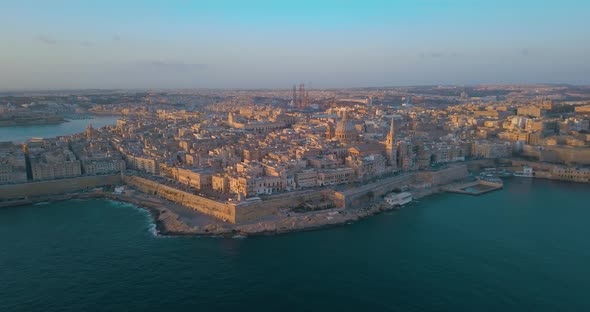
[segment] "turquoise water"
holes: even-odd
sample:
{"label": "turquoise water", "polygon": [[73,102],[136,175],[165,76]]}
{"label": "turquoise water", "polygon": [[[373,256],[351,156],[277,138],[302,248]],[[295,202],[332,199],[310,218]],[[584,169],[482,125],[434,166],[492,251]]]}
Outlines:
{"label": "turquoise water", "polygon": [[98,116],[92,119],[73,120],[60,124],[38,125],[9,126],[11,127],[0,127],[0,142],[8,141],[12,141],[16,143],[21,143],[33,137],[38,137],[47,138],[84,132],[86,128],[91,123],[95,129],[108,125],[116,125],[116,120],[121,117],[105,116]]}
{"label": "turquoise water", "polygon": [[505,189],[477,197],[454,194],[437,195],[410,205],[399,211],[386,213],[349,225],[316,231],[240,239],[181,237],[156,237],[147,212],[129,205],[100,200],[68,202],[0,209],[0,311],[315,311],[320,310],[363,311],[590,311],[590,269],[590,208],[588,201],[590,186],[523,179],[505,182]]}

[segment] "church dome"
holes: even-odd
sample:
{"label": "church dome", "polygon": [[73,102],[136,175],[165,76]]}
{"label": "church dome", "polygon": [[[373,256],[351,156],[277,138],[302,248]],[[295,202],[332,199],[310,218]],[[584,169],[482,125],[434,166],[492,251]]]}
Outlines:
{"label": "church dome", "polygon": [[345,143],[349,143],[355,141],[357,138],[357,134],[355,126],[352,122],[348,120],[346,111],[341,121],[337,125],[335,131],[335,136],[338,141]]}

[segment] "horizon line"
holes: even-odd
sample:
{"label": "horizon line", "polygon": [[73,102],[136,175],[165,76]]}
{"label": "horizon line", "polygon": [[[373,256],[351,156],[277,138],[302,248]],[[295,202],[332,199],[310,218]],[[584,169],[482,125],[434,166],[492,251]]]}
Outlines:
{"label": "horizon line", "polygon": [[[75,91],[167,91],[190,90],[271,90],[291,91],[292,87],[282,88],[256,87],[180,87],[176,88],[156,87],[118,88],[97,88],[89,87],[87,88],[31,88],[13,89],[15,88],[0,89],[0,93],[21,92],[61,92],[66,91],[70,92]],[[332,87],[320,88],[316,87],[306,88],[306,90],[330,90],[353,89],[374,89],[397,88],[441,87],[467,87],[490,86],[500,87],[501,86],[518,86],[522,87],[543,86],[555,86],[584,87],[590,87],[590,84],[560,83],[475,83],[473,84],[427,84],[405,85],[373,86],[364,86]]]}

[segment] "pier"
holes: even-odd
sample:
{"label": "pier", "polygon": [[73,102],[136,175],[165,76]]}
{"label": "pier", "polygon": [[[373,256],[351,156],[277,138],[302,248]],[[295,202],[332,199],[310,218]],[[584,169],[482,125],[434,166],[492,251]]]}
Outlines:
{"label": "pier", "polygon": [[453,184],[443,188],[443,190],[448,192],[462,194],[478,196],[486,193],[501,189],[503,188],[503,184],[498,182],[494,182],[482,180],[475,181],[467,182],[457,184]]}

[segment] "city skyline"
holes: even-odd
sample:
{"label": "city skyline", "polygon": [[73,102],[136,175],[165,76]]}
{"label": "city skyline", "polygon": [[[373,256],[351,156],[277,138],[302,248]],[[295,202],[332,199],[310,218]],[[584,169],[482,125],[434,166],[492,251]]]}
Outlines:
{"label": "city skyline", "polygon": [[590,155],[590,1],[586,0],[297,0],[0,0],[0,238],[0,264],[0,311],[302,311],[590,311],[588,263]]}
{"label": "city skyline", "polygon": [[7,2],[0,3],[0,33],[5,40],[0,58],[0,90],[115,88],[289,88],[293,83],[304,82],[318,88],[422,85],[540,83],[589,84],[590,57],[589,26],[584,14],[590,5],[581,1],[553,1],[540,6],[532,1],[481,3],[465,1],[420,1],[409,3],[387,1],[347,2],[337,1],[282,3],[267,1],[176,1],[170,2],[142,1],[86,3],[71,1],[46,2],[34,1]]}

